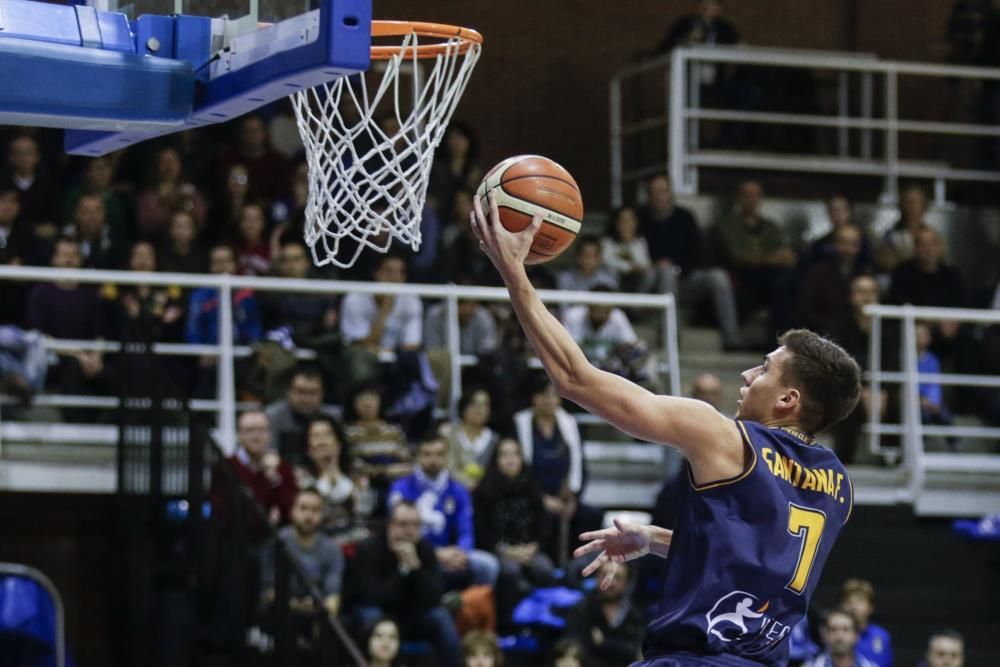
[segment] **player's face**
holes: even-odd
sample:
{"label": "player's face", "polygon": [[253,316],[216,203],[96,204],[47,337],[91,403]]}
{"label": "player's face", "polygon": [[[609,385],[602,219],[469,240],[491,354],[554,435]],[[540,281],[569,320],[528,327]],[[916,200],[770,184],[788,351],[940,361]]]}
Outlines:
{"label": "player's face", "polygon": [[782,346],[766,356],[761,365],[741,373],[744,383],[740,390],[741,397],[737,403],[736,418],[762,422],[769,421],[782,397],[786,395],[787,386],[783,383],[781,370],[788,353]]}
{"label": "player's face", "polygon": [[950,637],[937,637],[932,640],[928,649],[927,658],[927,667],[962,667],[964,663],[964,652],[962,642]]}
{"label": "player's face", "polygon": [[299,533],[308,535],[316,532],[319,526],[322,516],[322,508],[323,502],[320,497],[313,493],[302,493],[296,499],[291,512],[291,520],[296,529]]}

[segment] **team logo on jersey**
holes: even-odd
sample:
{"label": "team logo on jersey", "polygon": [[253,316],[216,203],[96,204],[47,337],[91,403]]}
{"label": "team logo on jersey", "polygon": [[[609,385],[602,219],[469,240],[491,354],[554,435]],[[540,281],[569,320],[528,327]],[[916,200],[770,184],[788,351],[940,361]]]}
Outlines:
{"label": "team logo on jersey", "polygon": [[780,641],[790,632],[790,627],[777,621],[766,613],[771,606],[768,600],[763,601],[756,595],[743,591],[734,591],[719,599],[706,615],[707,626],[706,631],[709,637],[727,644],[739,645],[742,650],[763,649]]}

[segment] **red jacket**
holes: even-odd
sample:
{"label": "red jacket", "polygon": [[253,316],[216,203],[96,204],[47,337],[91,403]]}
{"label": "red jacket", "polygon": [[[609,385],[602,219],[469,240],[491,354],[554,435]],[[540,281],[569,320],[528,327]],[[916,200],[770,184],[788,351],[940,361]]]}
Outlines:
{"label": "red jacket", "polygon": [[298,490],[297,485],[292,467],[284,461],[279,464],[278,473],[280,478],[275,484],[265,476],[263,471],[253,465],[241,450],[227,459],[243,482],[250,488],[266,515],[270,515],[271,507],[278,507],[283,523],[288,523],[290,516],[290,511]]}

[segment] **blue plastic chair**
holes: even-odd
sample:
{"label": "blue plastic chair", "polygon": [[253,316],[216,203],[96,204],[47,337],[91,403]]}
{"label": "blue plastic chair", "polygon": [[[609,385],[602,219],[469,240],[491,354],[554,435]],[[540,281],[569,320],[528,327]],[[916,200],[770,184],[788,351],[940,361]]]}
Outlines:
{"label": "blue plastic chair", "polygon": [[67,667],[63,605],[57,590],[48,578],[36,569],[20,564],[0,563],[0,653],[4,654],[4,665],[12,667]]}

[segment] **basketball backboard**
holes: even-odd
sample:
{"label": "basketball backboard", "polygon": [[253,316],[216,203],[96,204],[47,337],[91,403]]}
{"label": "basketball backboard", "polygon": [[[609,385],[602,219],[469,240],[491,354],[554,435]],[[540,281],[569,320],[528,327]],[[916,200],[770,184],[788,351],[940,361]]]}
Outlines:
{"label": "basketball backboard", "polygon": [[0,123],[65,128],[67,152],[84,155],[100,155],[152,137],[234,118],[292,93],[369,69],[371,44],[371,0],[113,0],[93,0],[56,4],[22,0],[0,0],[0,71],[4,71],[4,85],[0,87]]}

